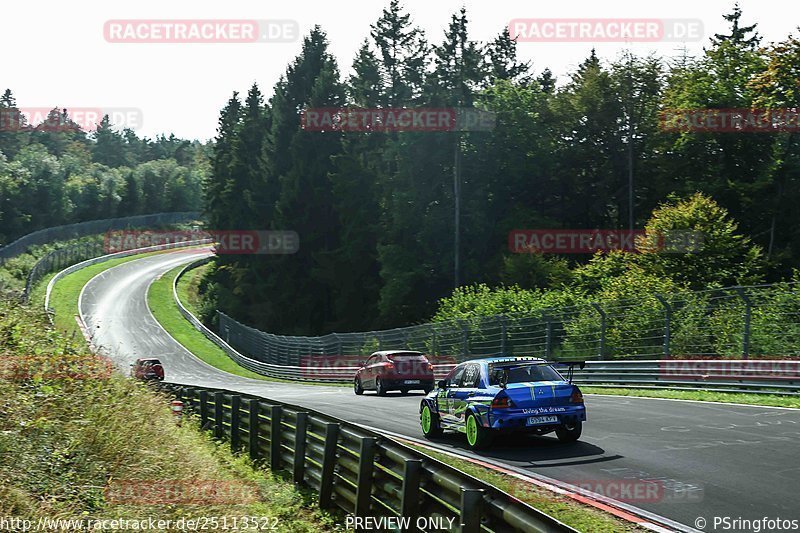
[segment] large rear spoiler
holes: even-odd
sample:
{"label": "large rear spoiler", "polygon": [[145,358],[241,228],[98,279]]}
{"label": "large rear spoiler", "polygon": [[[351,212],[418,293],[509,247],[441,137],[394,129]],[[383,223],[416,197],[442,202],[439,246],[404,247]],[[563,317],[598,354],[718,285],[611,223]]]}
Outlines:
{"label": "large rear spoiler", "polygon": [[[564,366],[568,366],[567,377],[571,384],[575,366],[579,366],[581,370],[585,368],[586,362],[584,361],[565,361],[557,362],[559,361],[551,362],[542,360],[537,362],[528,363],[522,360],[518,366],[522,366],[531,364],[557,366],[561,365]],[[502,373],[499,378],[499,386],[506,389],[508,376],[508,369],[513,367],[515,365],[511,365],[500,369]]]}
{"label": "large rear spoiler", "polygon": [[577,365],[582,371],[586,365],[586,361],[564,361],[560,362],[553,363],[556,365],[568,366],[567,375],[567,379],[571,384],[573,377],[574,369]]}

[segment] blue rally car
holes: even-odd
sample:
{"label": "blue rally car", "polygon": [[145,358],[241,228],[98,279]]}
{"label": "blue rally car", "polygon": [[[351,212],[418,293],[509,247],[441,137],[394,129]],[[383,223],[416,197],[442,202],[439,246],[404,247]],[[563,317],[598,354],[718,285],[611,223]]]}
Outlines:
{"label": "blue rally car", "polygon": [[465,433],[470,448],[479,449],[489,445],[494,435],[504,432],[524,432],[540,435],[555,432],[561,442],[573,442],[579,439],[586,414],[582,393],[571,381],[572,367],[585,363],[569,363],[569,379],[565,379],[548,361],[531,357],[504,357],[467,361],[456,366],[445,379],[438,382],[437,388],[423,399],[420,406],[420,420],[424,435],[428,438],[440,436],[444,430],[453,430]]}

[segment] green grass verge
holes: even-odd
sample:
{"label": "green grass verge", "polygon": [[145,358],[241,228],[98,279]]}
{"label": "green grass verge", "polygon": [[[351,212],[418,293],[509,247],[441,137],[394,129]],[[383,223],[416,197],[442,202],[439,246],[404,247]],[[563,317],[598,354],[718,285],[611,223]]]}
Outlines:
{"label": "green grass verge", "polygon": [[[271,379],[241,367],[236,363],[221,349],[193,327],[181,314],[175,303],[172,290],[174,279],[184,267],[179,266],[165,274],[153,282],[149,288],[147,299],[150,310],[164,329],[183,346],[203,361],[219,369],[239,376],[256,379],[267,380]],[[184,286],[184,293],[188,286],[188,281]],[[182,302],[187,301],[182,298]]]}
{"label": "green grass verge", "polygon": [[199,284],[206,272],[212,267],[212,263],[207,263],[186,272],[178,282],[177,289],[178,297],[183,305],[195,316],[199,316],[199,311],[201,303],[201,296],[199,290]]}
{"label": "green grass verge", "polygon": [[[110,370],[106,363],[89,352],[82,339],[70,340],[49,323],[42,308],[0,299],[0,438],[0,515],[35,522],[41,518],[156,520],[195,519],[202,517],[232,518],[245,516],[272,517],[278,530],[303,532],[334,531],[338,516],[320,512],[309,494],[296,490],[293,483],[251,462],[245,454],[232,455],[229,443],[212,441],[209,433],[201,431],[192,416],[181,427],[175,424],[168,397]],[[214,487],[219,488],[220,499],[215,499]],[[183,531],[174,525],[164,531]]]}
{"label": "green grass verge", "polygon": [[564,496],[474,463],[416,445],[410,444],[415,449],[496,487],[506,492],[541,511],[580,531],[605,532],[637,532],[646,530],[598,509],[583,504]]}
{"label": "green grass verge", "polygon": [[611,388],[588,386],[580,386],[583,392],[589,394],[601,394],[625,396],[658,398],[701,401],[723,403],[737,403],[753,405],[800,408],[800,398],[789,396],[761,394],[733,393],[706,391],[689,391],[617,388]]}

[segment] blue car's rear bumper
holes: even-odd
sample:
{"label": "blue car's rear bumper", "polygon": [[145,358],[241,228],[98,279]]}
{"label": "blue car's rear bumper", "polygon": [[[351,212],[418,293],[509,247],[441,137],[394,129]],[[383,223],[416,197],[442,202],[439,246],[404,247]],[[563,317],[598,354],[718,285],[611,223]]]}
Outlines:
{"label": "blue car's rear bumper", "polygon": [[[541,407],[522,409],[491,409],[485,414],[482,421],[486,427],[490,427],[494,429],[513,430],[528,430],[535,431],[545,428],[550,428],[573,422],[586,420],[586,410],[584,405],[569,405],[571,406]],[[556,416],[558,421],[541,423],[531,423],[533,417],[547,417]]]}

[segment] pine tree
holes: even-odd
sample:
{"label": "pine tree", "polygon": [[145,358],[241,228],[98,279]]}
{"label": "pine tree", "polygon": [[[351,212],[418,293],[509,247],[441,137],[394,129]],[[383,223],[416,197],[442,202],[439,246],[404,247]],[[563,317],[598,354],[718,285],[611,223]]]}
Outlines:
{"label": "pine tree", "polygon": [[24,116],[17,107],[15,98],[10,89],[6,89],[0,99],[0,153],[10,159],[15,157],[24,146],[28,144],[29,140],[29,134]]}
{"label": "pine tree", "polygon": [[759,34],[755,30],[758,24],[754,24],[747,26],[740,26],[740,22],[742,14],[742,11],[737,1],[732,12],[722,16],[725,20],[731,23],[730,34],[715,34],[711,41],[716,46],[726,42],[729,42],[736,45],[740,45],[752,49],[757,48],[761,41]]}
{"label": "pine tree", "polygon": [[529,74],[531,66],[531,62],[519,62],[517,58],[517,44],[516,39],[511,38],[508,27],[504,27],[503,31],[491,42],[486,47],[485,53],[488,57],[489,67],[489,79],[493,81],[496,80],[507,80],[525,84],[530,82],[530,78]]}
{"label": "pine tree", "polygon": [[[294,164],[287,174],[282,177],[280,193],[276,207],[276,221],[281,229],[296,231],[302,240],[298,253],[280,259],[280,272],[276,273],[282,286],[293,286],[297,291],[292,296],[282,295],[276,302],[282,331],[322,333],[337,321],[332,295],[339,281],[332,275],[332,268],[336,263],[336,251],[340,245],[340,218],[335,210],[332,181],[330,175],[334,170],[332,159],[341,152],[341,134],[337,132],[316,132],[297,130],[292,140],[290,150]],[[344,89],[340,82],[335,61],[330,57],[317,76],[307,101],[309,107],[341,107],[344,102]]]}
{"label": "pine tree", "polygon": [[468,21],[465,7],[457,14],[452,15],[450,23],[445,33],[445,40],[439,45],[434,47],[435,60],[432,91],[440,98],[444,98],[444,103],[451,105],[470,107],[474,100],[474,96],[478,89],[486,83],[487,69],[484,56],[476,42],[469,39],[468,32]]}
{"label": "pine tree", "polygon": [[125,142],[122,136],[118,132],[114,130],[108,115],[104,115],[92,136],[94,143],[92,150],[92,157],[95,162],[114,168],[120,167],[126,165],[125,150]]}
{"label": "pine tree", "polygon": [[357,106],[368,108],[375,107],[381,103],[383,92],[381,69],[375,54],[370,50],[369,43],[365,41],[359,49],[357,56],[353,63],[353,74],[348,78],[347,89],[349,100]]}
{"label": "pine tree", "polygon": [[[223,202],[229,213],[228,222],[231,228],[239,230],[254,229],[266,229],[271,218],[274,199],[270,200],[264,197],[263,193],[267,178],[263,156],[264,139],[267,131],[267,122],[261,92],[255,83],[250,89],[241,112],[241,122],[231,140],[231,152],[229,164],[230,177],[227,181],[222,193]],[[224,158],[220,163],[225,164]]]}
{"label": "pine tree", "polygon": [[212,163],[212,169],[205,185],[205,210],[210,227],[217,230],[231,229],[230,220],[233,211],[238,208],[238,204],[233,204],[225,193],[231,179],[231,163],[233,156],[233,145],[242,116],[242,107],[237,92],[234,92],[221,112],[218,123],[218,127],[213,150]]}
{"label": "pine tree", "polygon": [[417,100],[421,95],[425,78],[428,47],[422,30],[412,25],[410,15],[404,11],[398,0],[391,0],[390,5],[384,9],[381,16],[376,23],[371,26],[371,35],[382,61],[380,65],[384,88],[382,104],[387,107],[401,107]]}

